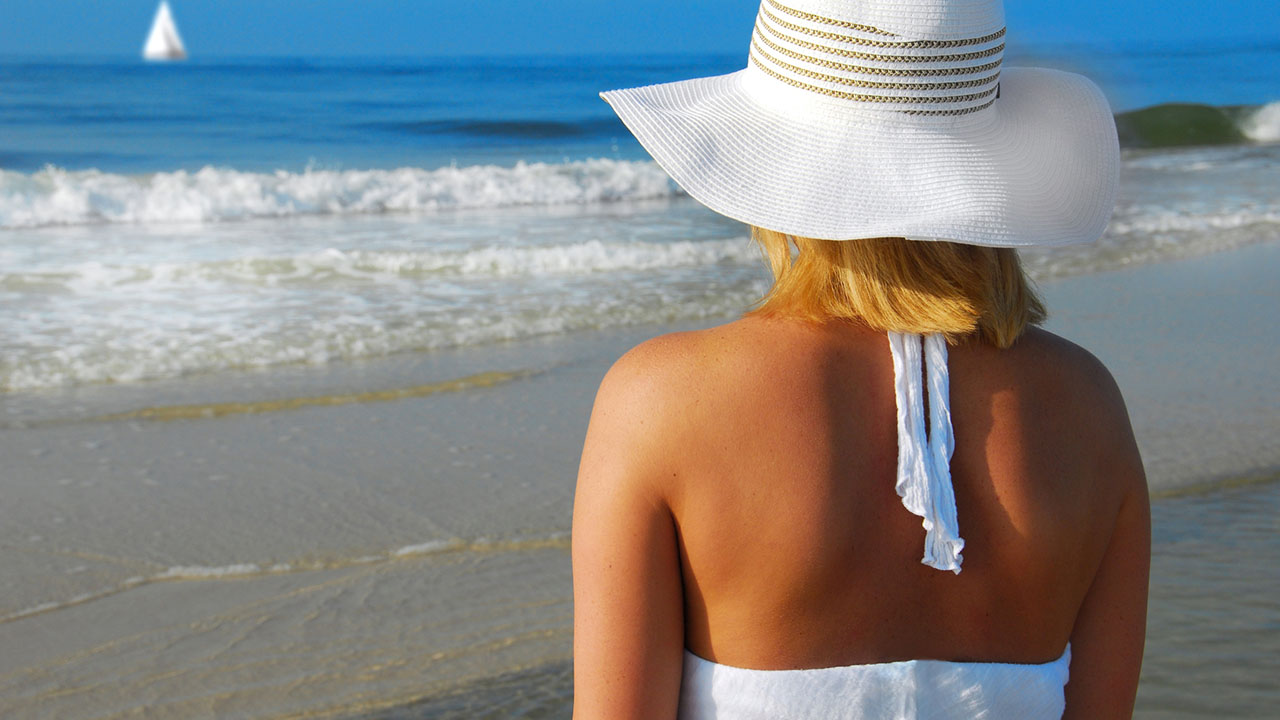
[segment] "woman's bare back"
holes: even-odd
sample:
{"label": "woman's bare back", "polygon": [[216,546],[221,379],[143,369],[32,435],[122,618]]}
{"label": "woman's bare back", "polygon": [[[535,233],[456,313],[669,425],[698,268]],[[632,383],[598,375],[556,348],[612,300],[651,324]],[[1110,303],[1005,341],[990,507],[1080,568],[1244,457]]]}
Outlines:
{"label": "woman's bare back", "polygon": [[[750,317],[718,328],[657,338],[631,352],[606,379],[644,420],[639,435],[656,502],[665,503],[676,540],[685,647],[709,661],[756,669],[814,668],[913,659],[1037,663],[1055,660],[1072,641],[1074,687],[1068,687],[1069,716],[1102,702],[1108,692],[1131,692],[1141,654],[1145,592],[1146,483],[1122,401],[1106,369],[1085,351],[1044,331],[1030,329],[1011,349],[999,350],[975,340],[950,348],[950,401],[957,446],[951,464],[961,536],[965,539],[963,571],[958,575],[921,565],[925,531],[895,493],[897,441],[892,360],[885,335],[848,322],[813,324],[787,319]],[[1075,670],[1089,664],[1098,667],[1101,686]]]}

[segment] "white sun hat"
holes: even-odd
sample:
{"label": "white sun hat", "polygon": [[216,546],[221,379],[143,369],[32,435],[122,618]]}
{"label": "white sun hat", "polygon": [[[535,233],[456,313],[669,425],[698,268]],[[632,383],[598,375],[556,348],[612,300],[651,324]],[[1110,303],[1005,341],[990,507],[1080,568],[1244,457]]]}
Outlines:
{"label": "white sun hat", "polygon": [[989,246],[1062,245],[1095,241],[1104,231],[1113,209],[1119,168],[1119,147],[1112,113],[1099,88],[1082,76],[1048,69],[1003,67],[1005,30],[1002,0],[762,0],[750,47],[748,67],[732,74],[601,93],[642,145],[690,196],[723,215],[763,228],[805,237],[835,240],[876,237],[942,240]]}

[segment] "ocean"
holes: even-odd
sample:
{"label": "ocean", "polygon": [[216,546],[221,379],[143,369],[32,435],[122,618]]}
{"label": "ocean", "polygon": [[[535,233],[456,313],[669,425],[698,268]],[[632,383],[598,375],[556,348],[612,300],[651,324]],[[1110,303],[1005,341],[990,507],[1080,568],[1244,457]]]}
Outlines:
{"label": "ocean", "polygon": [[[618,348],[666,328],[704,326],[733,316],[762,296],[769,278],[743,227],[694,203],[653,164],[597,95],[602,90],[740,70],[741,56],[493,58],[199,58],[178,64],[149,64],[133,58],[0,58],[0,458],[0,638],[26,643],[23,653],[0,650],[0,715],[120,718],[145,704],[158,717],[564,717],[569,700],[565,555],[573,469],[593,386]],[[1280,242],[1280,43],[1250,45],[1011,48],[1008,62],[1079,70],[1097,79],[1113,102],[1124,149],[1121,200],[1106,236],[1094,246],[1024,252],[1032,276],[1044,286],[1162,263],[1188,262]],[[1245,547],[1274,532],[1256,508],[1276,506],[1273,483],[1262,502],[1179,494],[1222,476],[1217,458],[1178,456],[1178,470],[1151,476],[1168,547],[1194,534],[1196,503],[1209,504],[1222,528],[1252,512]],[[1173,561],[1161,561],[1157,586],[1187,590]],[[1222,613],[1207,589],[1176,612]],[[1180,708],[1173,678],[1166,693],[1144,696],[1148,708]],[[1273,603],[1259,611],[1259,625],[1276,630]],[[1205,551],[1197,572],[1210,573],[1221,556]],[[510,583],[527,583],[527,595],[497,592]],[[1187,407],[1167,417],[1199,417],[1203,407]],[[417,416],[406,399],[432,404]]]}
{"label": "ocean", "polygon": [[[11,59],[0,63],[0,234],[0,390],[21,391],[181,377],[239,369],[343,362],[457,346],[645,323],[724,316],[758,298],[765,282],[742,226],[707,213],[679,192],[596,96],[599,90],[737,70],[738,57],[678,57],[620,61],[606,58],[524,58],[512,60],[200,60],[174,65],[118,60],[59,62]],[[1125,193],[1106,241],[1084,251],[1030,255],[1038,279],[1218,250],[1275,236],[1280,213],[1274,182],[1280,132],[1280,46],[1178,53],[1165,49],[1086,56],[1115,100],[1126,144]],[[1065,52],[1023,61],[1076,67]]]}

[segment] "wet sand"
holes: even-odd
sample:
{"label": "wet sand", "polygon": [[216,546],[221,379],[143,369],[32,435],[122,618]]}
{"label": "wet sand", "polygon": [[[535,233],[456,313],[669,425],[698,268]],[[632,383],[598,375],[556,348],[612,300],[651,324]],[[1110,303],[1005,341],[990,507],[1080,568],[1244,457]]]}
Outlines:
{"label": "wet sand", "polygon": [[[564,717],[567,711],[571,608],[567,548],[573,477],[593,390],[611,361],[636,341],[672,328],[646,327],[391,359],[383,362],[0,399],[0,649],[0,717],[116,718],[146,710],[148,717]],[[1280,466],[1280,343],[1275,342],[1280,246],[1264,245],[1188,260],[1061,280],[1044,287],[1053,316],[1049,327],[1089,348],[1111,367],[1126,395],[1156,496],[1156,553],[1148,656],[1139,713],[1154,717],[1256,716],[1275,705],[1280,609],[1275,564],[1280,558],[1280,485],[1270,482],[1230,488],[1231,479],[1273,477]]]}
{"label": "wet sand", "polygon": [[[1255,482],[1159,498],[1153,504],[1153,566],[1147,650],[1135,713],[1135,718],[1270,718],[1280,701],[1280,573],[1269,571],[1280,562],[1280,475]],[[437,720],[568,719],[572,701],[572,664],[558,660],[533,669],[485,679],[417,703],[377,712],[349,716],[349,720]]]}

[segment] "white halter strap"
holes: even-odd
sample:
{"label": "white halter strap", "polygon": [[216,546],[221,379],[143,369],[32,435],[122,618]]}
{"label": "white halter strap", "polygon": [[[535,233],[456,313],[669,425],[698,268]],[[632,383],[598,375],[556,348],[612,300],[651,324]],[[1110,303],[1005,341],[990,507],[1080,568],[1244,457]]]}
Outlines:
{"label": "white halter strap", "polygon": [[[955,445],[949,405],[949,383],[946,342],[940,334],[930,334],[922,339],[920,335],[889,332],[888,336],[893,360],[897,409],[898,459],[896,490],[906,508],[921,518],[926,534],[922,564],[941,570],[961,571],[963,540],[959,535],[957,513],[949,465]],[[929,426],[927,434],[924,413],[924,383],[922,379],[922,353],[927,363],[928,372]]]}

